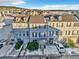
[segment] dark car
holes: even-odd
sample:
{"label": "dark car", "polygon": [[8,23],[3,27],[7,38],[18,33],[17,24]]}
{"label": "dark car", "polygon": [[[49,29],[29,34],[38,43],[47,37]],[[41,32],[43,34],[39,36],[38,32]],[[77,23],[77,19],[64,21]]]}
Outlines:
{"label": "dark car", "polygon": [[0,44],[0,50],[3,46],[3,44]]}

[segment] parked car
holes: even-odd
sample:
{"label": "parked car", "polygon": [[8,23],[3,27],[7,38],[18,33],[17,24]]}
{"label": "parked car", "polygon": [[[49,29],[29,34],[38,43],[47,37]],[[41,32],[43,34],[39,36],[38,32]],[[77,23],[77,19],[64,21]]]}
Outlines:
{"label": "parked car", "polygon": [[0,44],[0,50],[3,46],[3,44]]}
{"label": "parked car", "polygon": [[65,49],[63,45],[62,44],[58,44],[58,48],[60,53],[65,53]]}
{"label": "parked car", "polygon": [[55,44],[60,53],[65,53],[65,49],[64,46],[60,43],[56,43],[58,42],[54,43],[54,46]]}
{"label": "parked car", "polygon": [[12,45],[15,43],[11,42],[8,44]]}

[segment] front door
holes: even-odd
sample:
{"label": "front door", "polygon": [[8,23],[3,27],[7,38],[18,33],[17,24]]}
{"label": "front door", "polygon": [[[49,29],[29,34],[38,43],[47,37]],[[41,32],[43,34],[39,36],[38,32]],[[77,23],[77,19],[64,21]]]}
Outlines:
{"label": "front door", "polygon": [[53,38],[49,38],[49,44],[53,44],[53,40],[55,40]]}

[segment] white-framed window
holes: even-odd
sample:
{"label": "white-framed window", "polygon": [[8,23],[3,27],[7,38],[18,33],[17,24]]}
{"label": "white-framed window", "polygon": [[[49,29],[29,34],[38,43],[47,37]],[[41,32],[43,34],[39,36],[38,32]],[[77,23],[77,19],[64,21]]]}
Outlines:
{"label": "white-framed window", "polygon": [[37,32],[32,32],[32,37],[37,37]]}

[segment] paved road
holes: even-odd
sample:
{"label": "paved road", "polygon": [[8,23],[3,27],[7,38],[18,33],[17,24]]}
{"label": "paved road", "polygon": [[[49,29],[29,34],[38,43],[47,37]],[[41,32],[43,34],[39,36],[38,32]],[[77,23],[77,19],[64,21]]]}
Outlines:
{"label": "paved road", "polygon": [[38,56],[30,57],[32,56],[28,57],[1,57],[0,59],[79,59],[79,58],[78,54],[77,56],[68,56],[56,57],[47,57],[49,58],[42,56],[43,57]]}
{"label": "paved road", "polygon": [[32,57],[1,57],[0,59],[60,59],[60,57],[45,57],[36,56]]}
{"label": "paved road", "polygon": [[63,56],[59,59],[79,59],[79,55],[74,55],[76,56],[73,55],[71,56]]}

